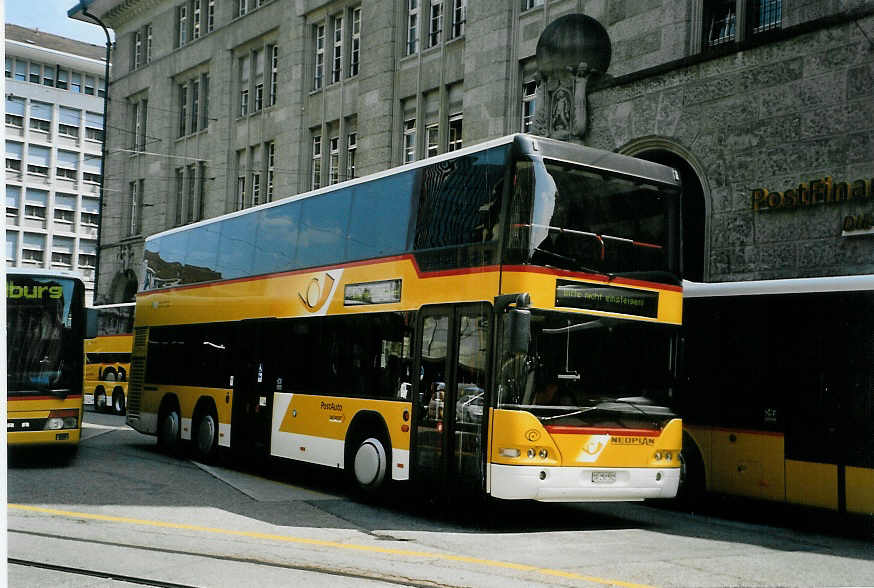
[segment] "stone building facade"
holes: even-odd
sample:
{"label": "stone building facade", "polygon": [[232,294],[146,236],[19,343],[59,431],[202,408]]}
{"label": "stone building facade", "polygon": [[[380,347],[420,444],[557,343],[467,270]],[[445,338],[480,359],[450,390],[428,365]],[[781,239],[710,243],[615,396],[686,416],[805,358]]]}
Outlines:
{"label": "stone building facade", "polygon": [[584,14],[598,21],[608,33],[612,55],[606,71],[588,78],[585,132],[577,139],[589,145],[671,164],[684,176],[685,267],[689,279],[715,281],[871,273],[874,269],[872,186],[874,179],[874,0],[91,0],[88,8],[114,29],[117,38],[110,91],[106,217],[124,220],[103,228],[100,279],[102,301],[121,302],[141,278],[143,240],[149,234],[501,136],[530,129],[539,103],[537,44],[549,24],[564,16]]}

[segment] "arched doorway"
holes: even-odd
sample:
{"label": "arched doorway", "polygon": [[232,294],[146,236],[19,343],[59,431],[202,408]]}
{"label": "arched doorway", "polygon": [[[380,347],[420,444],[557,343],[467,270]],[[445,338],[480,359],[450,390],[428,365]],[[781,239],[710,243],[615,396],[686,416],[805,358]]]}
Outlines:
{"label": "arched doorway", "polygon": [[683,187],[682,202],[683,248],[683,264],[684,278],[693,281],[705,281],[708,266],[705,262],[709,255],[707,222],[708,218],[704,184],[690,161],[691,157],[680,155],[677,147],[663,140],[651,138],[636,141],[621,149],[621,153],[673,167],[680,175]]}
{"label": "arched doorway", "polygon": [[116,274],[113,280],[110,291],[110,303],[133,302],[136,294],[138,281],[135,274],[132,270],[128,269]]}

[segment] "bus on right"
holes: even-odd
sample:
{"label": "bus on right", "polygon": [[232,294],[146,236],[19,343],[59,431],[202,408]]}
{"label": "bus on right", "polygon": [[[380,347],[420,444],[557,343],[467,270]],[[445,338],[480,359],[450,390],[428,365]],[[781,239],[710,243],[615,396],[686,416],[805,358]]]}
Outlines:
{"label": "bus on right", "polygon": [[684,420],[683,479],[681,494],[691,500],[705,491],[828,509],[839,512],[874,514],[874,275],[850,276],[719,283],[684,283],[684,358],[676,408]]}

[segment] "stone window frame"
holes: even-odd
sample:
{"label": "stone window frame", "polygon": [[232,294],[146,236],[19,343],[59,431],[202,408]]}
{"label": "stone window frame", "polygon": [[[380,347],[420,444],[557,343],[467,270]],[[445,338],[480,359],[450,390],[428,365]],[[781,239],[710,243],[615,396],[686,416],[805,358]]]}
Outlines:
{"label": "stone window frame", "polygon": [[[768,4],[762,8],[761,18],[774,18],[767,24],[754,27],[751,18],[752,5],[753,0],[696,0],[692,3],[691,12],[690,43],[691,55],[717,50],[722,47],[741,44],[758,35],[781,29],[783,20],[785,0],[762,0],[762,4]],[[712,21],[716,3],[732,12],[727,13],[734,19],[732,34],[719,42],[711,45],[708,41],[710,25],[707,21]]]}
{"label": "stone window frame", "polygon": [[405,18],[406,39],[404,52],[404,56],[411,56],[419,53],[419,38],[420,2],[428,0],[406,0],[406,20]]}
{"label": "stone window frame", "polygon": [[133,71],[146,66],[151,62],[152,52],[153,29],[151,23],[147,23],[131,33],[131,51],[130,70]]}
{"label": "stone window frame", "polygon": [[319,189],[322,185],[322,164],[322,138],[321,134],[314,134],[311,138],[311,173],[310,190],[314,190]]}
{"label": "stone window frame", "polygon": [[447,148],[447,152],[457,151],[463,148],[463,112],[456,112],[449,115],[447,129],[448,139]]}
{"label": "stone window frame", "polygon": [[237,119],[255,115],[275,105],[278,100],[278,79],[279,69],[278,62],[279,54],[278,45],[275,33],[268,33],[263,36],[241,45],[234,50],[237,72],[235,78],[238,85],[237,98]]}
{"label": "stone window frame", "polygon": [[345,166],[346,174],[346,180],[352,179],[355,177],[357,144],[357,131],[352,131],[347,134],[346,147],[346,162]]}
{"label": "stone window frame", "polygon": [[338,83],[343,79],[345,58],[344,51],[344,35],[345,15],[342,11],[331,16],[331,27],[332,47],[330,84]]}
{"label": "stone window frame", "polygon": [[127,229],[127,236],[134,236],[142,233],[143,205],[144,179],[138,179],[129,182],[129,188],[128,192],[129,196],[128,206]]}
{"label": "stone window frame", "polygon": [[427,17],[428,27],[425,49],[430,49],[439,46],[442,40],[444,15],[443,10],[443,0],[424,0],[428,2],[428,13]]}
{"label": "stone window frame", "polygon": [[361,15],[362,11],[361,6],[357,6],[350,9],[350,24],[349,28],[350,32],[349,55],[347,77],[354,77],[358,75],[360,67],[361,29]]}
{"label": "stone window frame", "polygon": [[313,67],[312,90],[315,91],[321,90],[325,85],[325,44],[327,27],[325,22],[313,23]]}
{"label": "stone window frame", "polygon": [[451,3],[451,25],[449,28],[449,35],[448,40],[452,40],[460,38],[464,36],[467,11],[467,0],[449,0]]}
{"label": "stone window frame", "polygon": [[416,134],[417,126],[417,122],[415,114],[411,116],[405,116],[402,129],[402,163],[404,164],[416,161],[416,143],[417,139]]}
{"label": "stone window frame", "polygon": [[265,202],[273,202],[275,183],[275,140],[272,140],[265,142],[264,147],[266,166],[266,177],[265,198]]}

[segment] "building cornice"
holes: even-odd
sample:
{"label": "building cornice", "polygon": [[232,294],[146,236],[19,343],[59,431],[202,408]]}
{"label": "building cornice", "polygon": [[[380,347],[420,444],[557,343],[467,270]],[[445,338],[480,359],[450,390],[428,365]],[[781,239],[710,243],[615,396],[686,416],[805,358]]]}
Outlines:
{"label": "building cornice", "polygon": [[104,74],[105,64],[103,60],[94,59],[71,53],[56,50],[29,43],[12,40],[7,38],[5,42],[7,56],[32,58],[46,61],[50,60],[61,65],[100,75]]}
{"label": "building cornice", "polygon": [[80,4],[68,10],[68,17],[85,22],[92,23],[94,22],[83,14],[84,8],[102,20],[111,28],[115,29],[140,16],[152,12],[154,8],[161,4],[163,0],[80,0]]}

